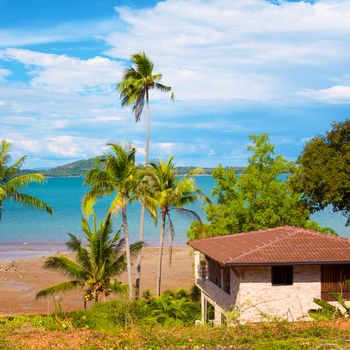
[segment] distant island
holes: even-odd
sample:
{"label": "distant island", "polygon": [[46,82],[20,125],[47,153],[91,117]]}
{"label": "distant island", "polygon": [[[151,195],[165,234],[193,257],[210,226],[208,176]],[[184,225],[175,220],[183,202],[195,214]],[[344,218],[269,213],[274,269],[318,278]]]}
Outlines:
{"label": "distant island", "polygon": [[[80,160],[70,163],[52,168],[46,170],[24,169],[20,172],[23,174],[34,173],[40,173],[48,177],[83,177],[87,171],[93,167],[95,163],[100,157],[95,157],[88,159],[84,160]],[[179,174],[184,174],[198,167],[194,166],[179,166],[175,168]],[[204,175],[211,175],[214,168],[210,167],[201,167],[204,171]],[[244,167],[235,167],[236,172],[241,172]]]}

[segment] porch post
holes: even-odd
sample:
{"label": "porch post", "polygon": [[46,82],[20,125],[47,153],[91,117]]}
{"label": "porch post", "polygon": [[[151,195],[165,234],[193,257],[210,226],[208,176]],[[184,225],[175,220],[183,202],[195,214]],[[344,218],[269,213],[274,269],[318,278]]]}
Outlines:
{"label": "porch post", "polygon": [[207,301],[204,296],[204,294],[201,290],[201,319],[202,323],[206,323],[207,321]]}
{"label": "porch post", "polygon": [[202,276],[200,274],[200,253],[199,251],[195,251],[194,256],[194,268],[195,282],[196,284],[197,280],[201,278]]}

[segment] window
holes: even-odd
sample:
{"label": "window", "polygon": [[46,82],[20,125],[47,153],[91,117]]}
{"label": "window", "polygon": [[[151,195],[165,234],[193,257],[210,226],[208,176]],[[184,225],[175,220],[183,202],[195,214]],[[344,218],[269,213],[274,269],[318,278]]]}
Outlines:
{"label": "window", "polygon": [[271,271],[271,281],[272,285],[276,286],[279,285],[293,285],[293,266],[272,266]]}

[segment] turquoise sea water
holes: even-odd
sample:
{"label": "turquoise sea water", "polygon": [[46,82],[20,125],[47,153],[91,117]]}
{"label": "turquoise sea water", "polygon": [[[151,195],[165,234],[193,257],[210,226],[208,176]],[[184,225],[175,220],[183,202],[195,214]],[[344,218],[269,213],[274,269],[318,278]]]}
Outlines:
{"label": "turquoise sea water", "polygon": [[[54,209],[56,215],[52,216],[42,212],[24,207],[12,202],[5,203],[2,219],[0,221],[0,242],[3,248],[12,244],[33,243],[37,244],[41,243],[53,245],[62,243],[66,241],[68,232],[80,235],[81,200],[86,190],[83,186],[81,178],[50,178],[45,185],[33,185],[28,188],[27,192],[49,203]],[[322,212],[313,215],[313,219],[323,226],[329,226],[335,229],[339,234],[350,237],[349,228],[345,227],[345,217],[328,209]],[[175,244],[183,244],[187,241],[186,231],[191,221],[188,217],[174,213],[173,218],[176,231]],[[139,228],[140,210],[139,204],[133,204],[128,209],[130,232],[133,241],[137,240]],[[159,228],[146,216],[145,229],[145,241],[153,245],[158,243]],[[211,190],[215,183],[214,179],[209,176],[200,176],[195,179],[199,187],[203,190],[205,194],[210,195]],[[109,204],[109,199],[104,199],[96,205],[97,218],[103,219]],[[196,204],[191,208],[197,211],[204,221],[205,216],[200,204]],[[116,218],[115,223],[116,228],[120,225],[120,220]]]}

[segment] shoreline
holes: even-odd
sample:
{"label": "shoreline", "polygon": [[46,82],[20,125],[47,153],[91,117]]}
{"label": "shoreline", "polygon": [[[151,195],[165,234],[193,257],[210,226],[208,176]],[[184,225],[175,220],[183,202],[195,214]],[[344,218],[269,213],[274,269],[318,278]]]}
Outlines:
{"label": "shoreline", "polygon": [[[54,306],[51,298],[43,298],[39,300],[35,300],[35,296],[38,291],[68,279],[60,272],[43,269],[42,266],[45,260],[45,256],[18,259],[8,262],[0,262],[0,316],[22,315],[47,314],[54,311]],[[187,246],[174,246],[172,267],[168,264],[169,252],[168,248],[164,250],[162,290],[183,288],[190,289],[194,282],[193,258],[191,249]],[[141,282],[141,295],[146,290],[155,291],[158,259],[158,248],[148,246],[143,249],[143,260]],[[59,293],[57,296],[61,304],[64,311],[70,311],[83,308],[82,297],[82,291],[78,289],[77,290],[64,293]],[[136,274],[135,257],[133,260],[132,273],[133,283],[135,283]],[[127,283],[127,276],[124,271],[117,279],[123,283]],[[117,297],[112,295],[105,300]],[[67,254],[67,252],[61,251],[61,253]]]}
{"label": "shoreline", "polygon": [[[0,264],[8,263],[31,259],[42,258],[52,255],[65,254],[70,254],[67,250],[66,244],[64,242],[60,243],[52,242],[54,243],[46,242],[19,242],[21,243],[13,242],[0,242]],[[150,243],[151,244],[145,244],[144,248],[152,248],[156,249],[159,248],[159,245]],[[178,243],[173,245],[173,248],[183,248],[188,247],[186,243],[182,244]],[[165,251],[167,248],[165,246]]]}

